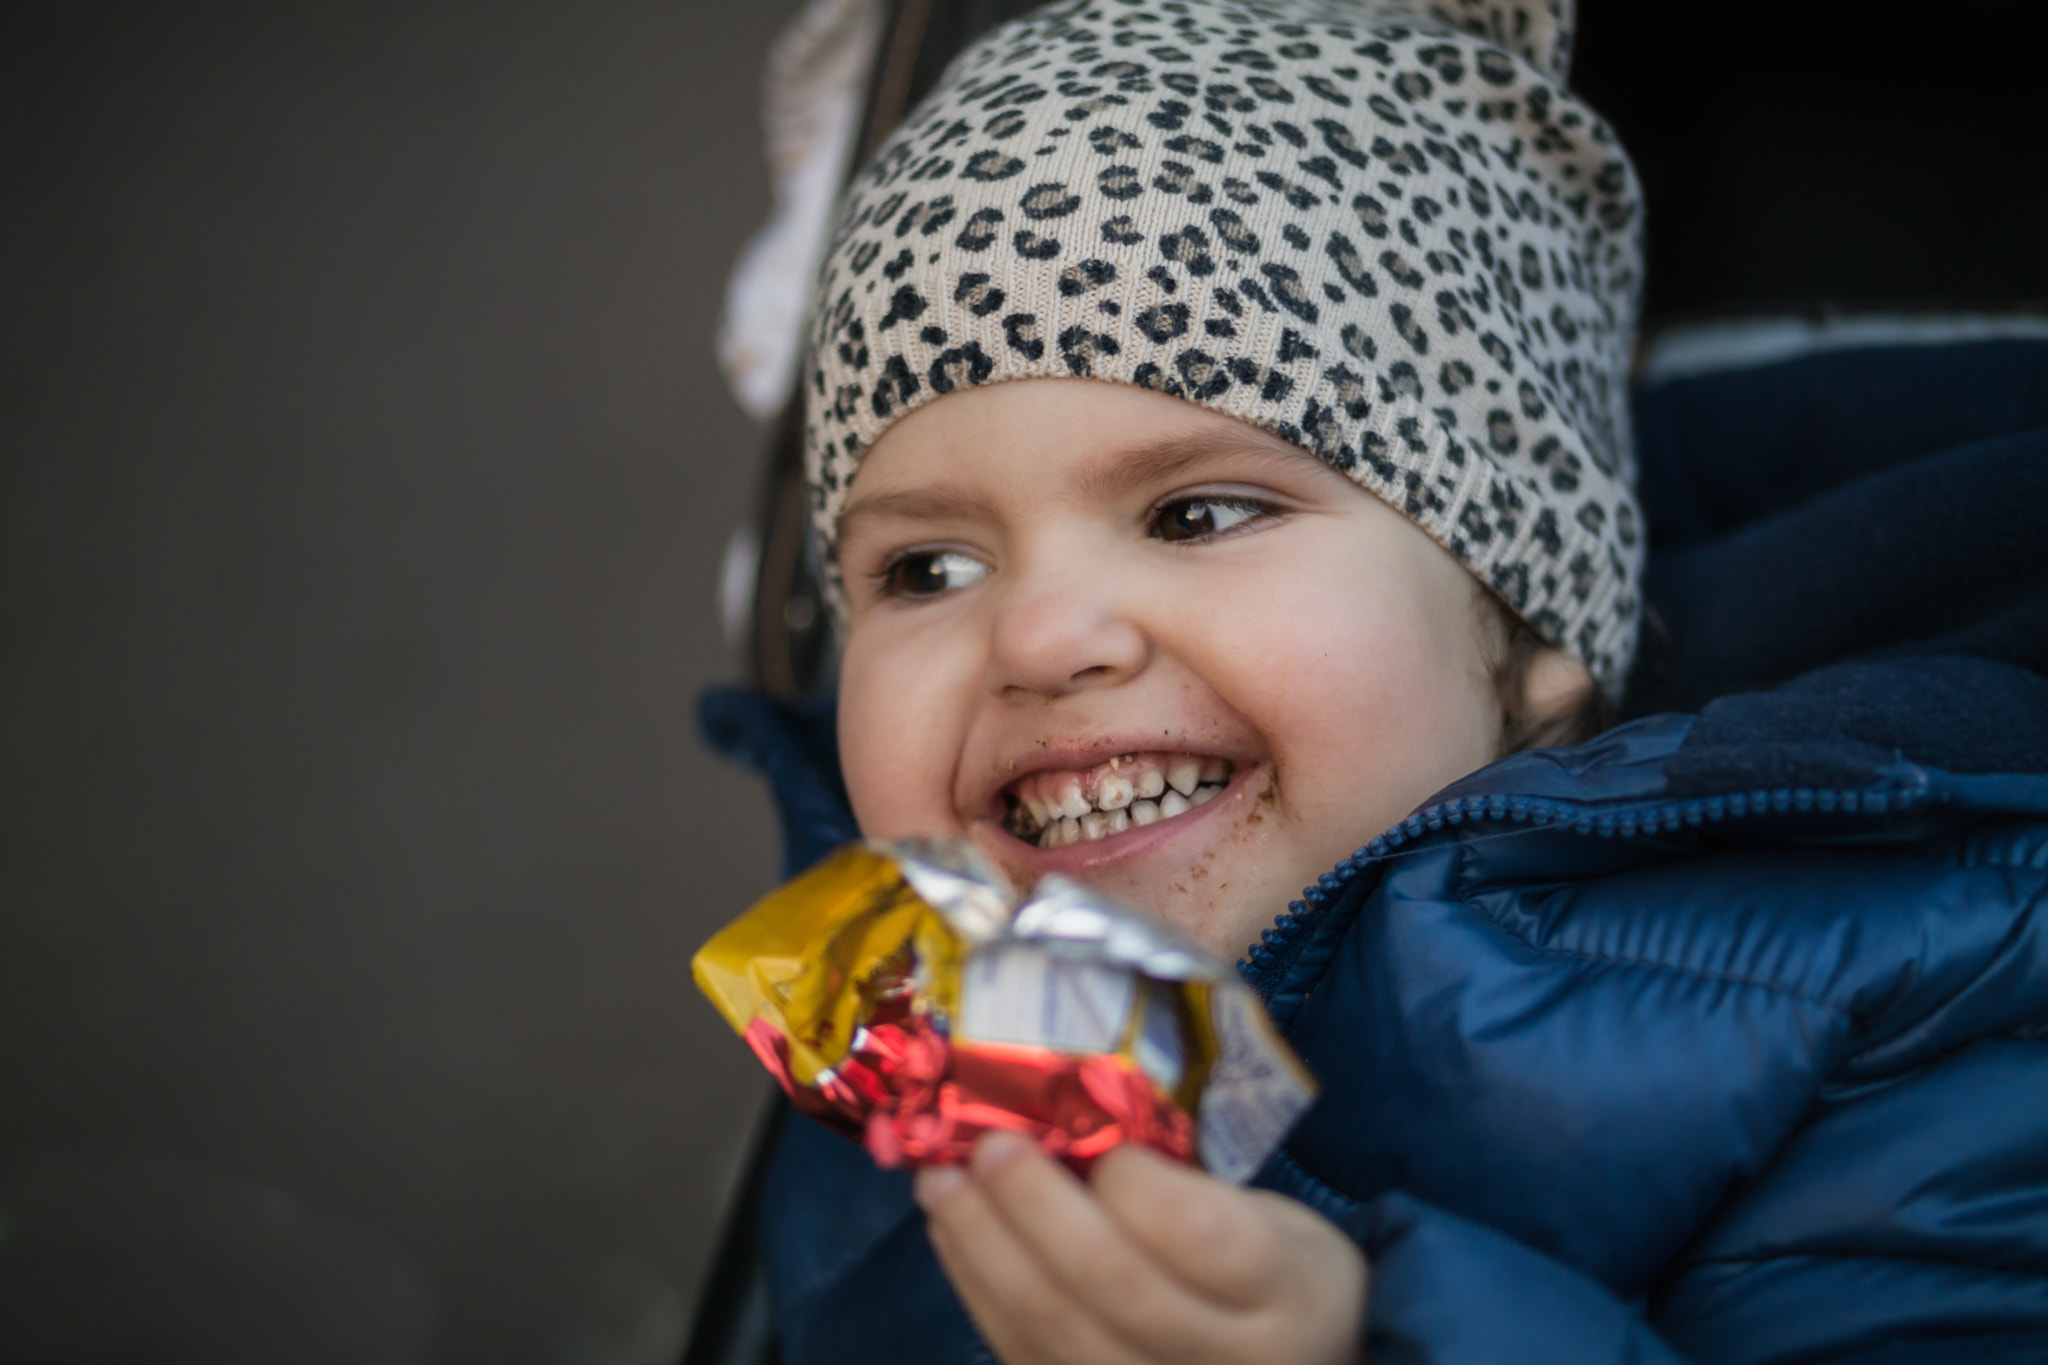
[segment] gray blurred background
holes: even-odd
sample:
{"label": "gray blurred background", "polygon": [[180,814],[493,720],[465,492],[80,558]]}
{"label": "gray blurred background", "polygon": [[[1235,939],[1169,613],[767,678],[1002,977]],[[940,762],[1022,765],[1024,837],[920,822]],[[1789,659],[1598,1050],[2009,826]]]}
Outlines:
{"label": "gray blurred background", "polygon": [[762,1087],[759,1070],[688,983],[693,948],[773,879],[771,816],[759,785],[701,750],[691,714],[700,687],[738,672],[716,624],[712,589],[727,533],[749,513],[760,434],[727,397],[710,349],[726,269],[768,208],[755,95],[763,56],[791,1],[565,4],[10,4],[0,36],[0,802],[0,1361],[541,1361],[639,1365],[673,1359]]}

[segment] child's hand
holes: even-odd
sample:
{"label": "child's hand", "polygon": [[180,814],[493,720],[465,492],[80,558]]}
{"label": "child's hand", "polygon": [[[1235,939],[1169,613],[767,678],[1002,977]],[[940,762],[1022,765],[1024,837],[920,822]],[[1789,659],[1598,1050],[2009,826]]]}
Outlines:
{"label": "child's hand", "polygon": [[1304,1206],[1275,1194],[1237,1188],[1138,1147],[1120,1147],[1099,1161],[1086,1185],[1020,1137],[997,1132],[981,1139],[969,1168],[927,1168],[915,1186],[941,1263],[981,1332],[1006,1365],[1107,1365],[1111,1362],[1297,1362],[1301,1365],[1340,1365],[1360,1359],[1367,1264],[1351,1240]]}

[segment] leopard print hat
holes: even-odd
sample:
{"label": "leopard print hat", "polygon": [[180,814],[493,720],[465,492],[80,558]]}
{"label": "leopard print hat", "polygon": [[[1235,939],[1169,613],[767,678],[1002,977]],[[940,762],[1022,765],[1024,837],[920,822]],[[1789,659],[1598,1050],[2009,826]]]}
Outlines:
{"label": "leopard print hat", "polygon": [[1618,691],[1636,647],[1643,550],[1625,399],[1641,260],[1637,180],[1611,131],[1563,88],[1570,34],[1562,0],[1383,0],[1056,0],[970,46],[851,186],[819,279],[806,355],[806,461],[826,592],[844,620],[834,530],[863,453],[894,420],[955,388],[1037,376],[1085,376],[1157,389],[1241,419],[1303,446],[1421,525],[1548,640],[1577,654],[1610,693]]}

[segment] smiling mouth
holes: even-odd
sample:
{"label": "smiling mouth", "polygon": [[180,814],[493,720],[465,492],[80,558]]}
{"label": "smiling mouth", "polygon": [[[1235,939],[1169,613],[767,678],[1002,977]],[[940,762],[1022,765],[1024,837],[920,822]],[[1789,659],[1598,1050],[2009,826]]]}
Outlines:
{"label": "smiling mouth", "polygon": [[1008,804],[1003,826],[1019,839],[1043,849],[1096,840],[1177,817],[1221,794],[1234,772],[1233,764],[1223,758],[1170,752],[1143,752],[1119,755],[1086,770],[1049,770],[1032,773],[1012,784],[1003,794]]}

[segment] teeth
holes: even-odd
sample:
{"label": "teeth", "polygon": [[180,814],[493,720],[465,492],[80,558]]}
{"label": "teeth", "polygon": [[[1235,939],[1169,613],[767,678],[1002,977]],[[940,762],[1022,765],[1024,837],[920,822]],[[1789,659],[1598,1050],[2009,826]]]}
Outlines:
{"label": "teeth", "polygon": [[1077,776],[1068,776],[1061,781],[1055,790],[1054,804],[1060,816],[1077,819],[1093,809],[1083,792],[1081,779]]}
{"label": "teeth", "polygon": [[1224,793],[1233,772],[1229,761],[1221,758],[1167,753],[1118,754],[1091,772],[1044,773],[1018,784],[1006,823],[1012,832],[1044,849],[1102,838],[1177,816]]}
{"label": "teeth", "polygon": [[1136,800],[1127,807],[1105,812],[1090,811],[1079,817],[1060,817],[1050,821],[1036,837],[1040,848],[1062,847],[1072,843],[1093,841],[1180,815],[1221,795],[1224,789],[1224,783],[1201,783],[1189,797],[1170,790],[1160,801]]}

